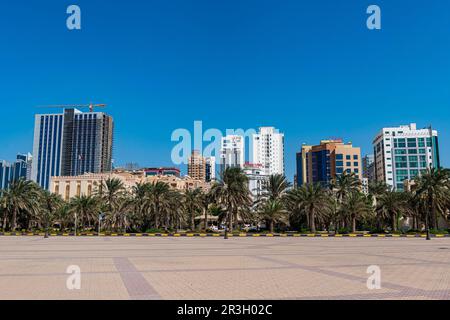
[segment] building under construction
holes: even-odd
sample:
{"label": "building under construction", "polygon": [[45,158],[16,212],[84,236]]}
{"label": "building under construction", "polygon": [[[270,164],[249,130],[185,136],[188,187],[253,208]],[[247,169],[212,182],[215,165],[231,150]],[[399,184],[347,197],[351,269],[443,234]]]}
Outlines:
{"label": "building under construction", "polygon": [[99,173],[110,172],[112,168],[113,134],[113,118],[103,112],[94,112],[90,104],[90,112],[82,112],[75,108],[66,108],[62,114],[39,114],[35,116],[35,124],[33,153],[34,159],[32,169],[32,179],[44,188],[48,189],[50,184],[50,176],[75,176],[87,173]]}

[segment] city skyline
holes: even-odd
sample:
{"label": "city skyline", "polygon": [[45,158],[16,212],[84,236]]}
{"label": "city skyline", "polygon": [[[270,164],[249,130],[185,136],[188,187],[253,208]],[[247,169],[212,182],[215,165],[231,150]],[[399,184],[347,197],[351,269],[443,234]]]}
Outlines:
{"label": "city skyline", "polygon": [[[206,128],[255,128],[261,126],[273,126],[282,130],[286,138],[285,154],[286,176],[292,181],[295,170],[295,154],[303,143],[313,144],[331,137],[341,137],[361,148],[363,155],[372,153],[372,139],[381,128],[416,122],[420,128],[432,124],[440,133],[441,166],[450,167],[449,132],[446,128],[450,113],[447,107],[449,100],[450,62],[446,57],[450,44],[446,14],[450,5],[444,2],[439,8],[425,4],[416,4],[405,11],[402,4],[379,1],[383,17],[382,29],[374,31],[366,28],[367,5],[354,0],[343,3],[302,3],[286,1],[275,9],[264,2],[245,2],[210,3],[201,1],[188,5],[180,1],[173,3],[137,3],[142,10],[134,10],[114,3],[106,7],[99,1],[79,2],[83,15],[82,30],[70,31],[65,27],[66,6],[42,0],[37,7],[32,9],[12,2],[6,10],[7,14],[0,22],[0,30],[6,33],[8,44],[0,54],[3,64],[0,79],[4,122],[0,128],[1,142],[0,159],[13,161],[16,153],[32,152],[33,116],[37,112],[35,106],[48,104],[100,102],[108,104],[107,112],[117,120],[114,156],[116,165],[136,162],[146,167],[171,165],[170,152],[174,144],[170,140],[171,133],[178,128],[193,130],[194,120],[202,120]],[[431,53],[433,58],[422,59]]]}

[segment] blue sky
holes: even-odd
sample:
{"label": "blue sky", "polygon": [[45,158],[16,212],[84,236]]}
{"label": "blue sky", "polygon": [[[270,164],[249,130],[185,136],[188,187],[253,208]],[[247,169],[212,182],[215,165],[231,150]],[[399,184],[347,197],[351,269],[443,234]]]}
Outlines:
{"label": "blue sky", "polygon": [[[285,133],[287,175],[291,180],[294,173],[295,153],[303,142],[316,143],[325,138],[340,137],[361,147],[364,153],[370,153],[372,139],[381,127],[416,122],[420,128],[432,124],[440,133],[440,146],[443,166],[450,166],[450,131],[447,127],[450,119],[450,3],[445,0],[421,1],[391,0],[387,1],[275,0],[218,0],[116,1],[82,0],[67,1],[32,0],[25,1],[9,1],[0,12],[0,106],[2,110],[2,124],[0,128],[0,159],[12,160],[16,153],[32,151],[33,114],[43,111],[34,107],[47,104],[106,103],[116,122],[114,159],[117,165],[132,161],[147,166],[171,165],[170,152],[175,143],[170,141],[171,132],[179,127],[193,130],[194,120],[203,120],[203,128],[252,128],[272,124]],[[382,12],[382,31],[371,31],[366,28],[366,8],[371,4],[380,5]],[[69,31],[66,27],[66,8],[71,4],[79,5],[82,12],[82,31]]]}

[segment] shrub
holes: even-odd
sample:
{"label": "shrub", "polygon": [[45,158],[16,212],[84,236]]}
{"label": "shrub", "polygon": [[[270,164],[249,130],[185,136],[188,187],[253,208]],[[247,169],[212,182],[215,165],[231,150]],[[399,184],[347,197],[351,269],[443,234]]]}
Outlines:
{"label": "shrub", "polygon": [[162,229],[154,228],[150,228],[152,229],[148,229],[144,232],[147,233],[166,233],[166,231]]}

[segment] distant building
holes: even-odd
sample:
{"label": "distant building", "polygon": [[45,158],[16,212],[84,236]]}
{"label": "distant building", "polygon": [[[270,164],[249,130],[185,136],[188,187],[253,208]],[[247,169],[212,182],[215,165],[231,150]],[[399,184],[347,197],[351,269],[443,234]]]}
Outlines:
{"label": "distant building", "polygon": [[375,168],[375,180],[382,181],[396,190],[404,190],[404,181],[413,179],[429,168],[433,167],[436,168],[440,167],[438,133],[437,131],[430,128],[418,129],[415,123],[408,125],[403,125],[396,127],[387,127],[382,129],[373,140]]}
{"label": "distant building", "polygon": [[244,165],[243,170],[246,175],[248,179],[248,185],[249,189],[252,194],[253,198],[256,199],[263,194],[264,187],[269,177],[263,165],[259,164],[255,164],[246,162]]}
{"label": "distant building", "polygon": [[273,127],[261,127],[258,133],[253,135],[252,140],[252,162],[256,164],[261,164],[267,175],[279,174],[283,175],[285,174],[284,159],[284,134],[279,132],[278,130]]}
{"label": "distant building", "polygon": [[221,149],[220,160],[221,160],[220,164],[221,172],[223,172],[226,168],[231,167],[238,167],[242,168],[244,165],[244,137],[237,135],[228,135],[221,138]]}
{"label": "distant building", "polygon": [[344,173],[353,173],[362,180],[361,157],[360,147],[353,147],[351,143],[345,143],[340,139],[335,140],[325,140],[321,141],[320,145],[311,146],[307,145],[303,145],[300,152],[296,156],[296,185],[300,186],[304,184],[315,183],[320,183],[325,186],[329,184],[335,177]]}
{"label": "distant building", "polygon": [[33,155],[33,160],[31,179],[48,190],[50,182],[50,177],[59,175],[68,176],[80,175],[86,173],[99,173],[110,172],[112,168],[113,134],[113,121],[112,117],[102,112],[91,112],[85,113],[75,109],[65,109],[62,114],[39,114],[35,116],[35,121]]}
{"label": "distant building", "polygon": [[147,168],[143,169],[145,176],[173,176],[180,177],[180,171],[178,168],[172,167],[161,167],[159,168]]}
{"label": "distant building", "polygon": [[216,178],[216,162],[215,157],[209,157],[205,158],[206,162],[205,171],[206,171],[205,176],[205,181],[208,182],[214,181]]}
{"label": "distant building", "polygon": [[13,181],[16,181],[20,179],[29,180],[30,176],[30,171],[32,162],[32,158],[31,154],[23,155],[25,154],[18,154],[15,162],[11,163],[4,161],[0,161],[0,189],[7,189]]}
{"label": "distant building", "polygon": [[99,187],[108,179],[118,179],[122,181],[126,191],[131,192],[133,187],[138,183],[152,183],[161,182],[166,183],[169,187],[180,191],[197,189],[197,188],[205,192],[210,190],[211,184],[201,181],[192,179],[189,177],[180,178],[179,176],[171,175],[146,175],[144,171],[131,173],[126,171],[114,171],[116,172],[95,174],[96,173],[86,173],[82,175],[74,176],[63,176],[51,177],[50,191],[61,196],[61,197],[67,201],[76,196],[87,195],[87,196],[92,195],[99,191]]}
{"label": "distant building", "polygon": [[204,181],[206,180],[206,160],[198,150],[193,150],[191,156],[189,157],[187,166],[188,170],[188,176],[192,178],[193,179]]}
{"label": "distant building", "polygon": [[374,155],[365,155],[367,156],[363,157],[362,162],[363,178],[369,179],[368,180],[369,182],[374,181],[375,181],[375,170]]}

